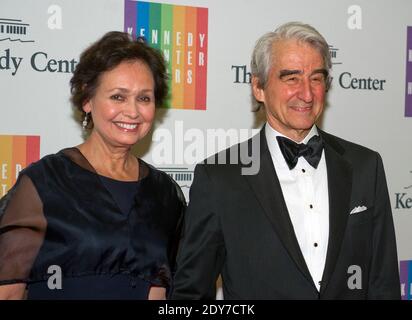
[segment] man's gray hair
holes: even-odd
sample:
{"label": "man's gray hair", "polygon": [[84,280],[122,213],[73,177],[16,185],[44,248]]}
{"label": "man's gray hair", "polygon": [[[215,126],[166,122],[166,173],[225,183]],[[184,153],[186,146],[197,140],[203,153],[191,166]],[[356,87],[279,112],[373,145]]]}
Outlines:
{"label": "man's gray hair", "polygon": [[[278,27],[275,31],[266,33],[257,41],[252,54],[251,65],[251,75],[257,77],[260,88],[265,88],[268,78],[269,71],[277,54],[273,52],[273,44],[277,41],[294,39],[300,42],[306,43],[310,45],[314,48],[319,51],[324,61],[324,66],[328,73],[332,65],[328,44],[324,38],[313,26],[299,22],[289,22]],[[262,107],[263,103],[256,100],[252,92],[253,111],[257,111]],[[330,81],[329,76],[326,83],[326,88],[328,91]]]}

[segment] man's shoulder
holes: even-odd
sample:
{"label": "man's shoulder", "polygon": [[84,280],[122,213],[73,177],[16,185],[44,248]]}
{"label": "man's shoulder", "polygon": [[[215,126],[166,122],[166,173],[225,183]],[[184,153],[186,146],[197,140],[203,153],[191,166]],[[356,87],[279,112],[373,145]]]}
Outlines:
{"label": "man's shoulder", "polygon": [[319,131],[326,145],[331,147],[351,162],[353,163],[357,162],[361,160],[370,161],[376,161],[377,158],[381,158],[378,152],[360,144],[349,141],[342,138],[323,131]]}
{"label": "man's shoulder", "polygon": [[218,168],[223,166],[236,167],[242,167],[245,163],[246,159],[250,161],[260,153],[260,133],[258,133],[253,136],[241,142],[233,144],[233,145],[222,150],[208,157],[202,161],[197,164],[210,168]]}
{"label": "man's shoulder", "polygon": [[227,148],[208,157],[196,165],[195,170],[195,175],[200,176],[204,174],[210,178],[222,182],[228,180],[238,179],[244,175],[251,175],[256,174],[259,170],[260,166],[261,148],[262,150],[261,141],[261,134],[258,133],[244,141],[237,143]]}

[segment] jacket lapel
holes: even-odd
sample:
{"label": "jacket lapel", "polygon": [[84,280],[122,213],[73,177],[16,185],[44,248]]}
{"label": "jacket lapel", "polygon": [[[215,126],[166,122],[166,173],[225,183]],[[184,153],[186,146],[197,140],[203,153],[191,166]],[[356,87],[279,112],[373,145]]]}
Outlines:
{"label": "jacket lapel", "polygon": [[352,183],[352,168],[350,164],[343,156],[344,150],[336,140],[336,139],[320,130],[318,130],[325,143],[325,157],[327,169],[329,200],[329,237],[327,254],[325,266],[323,274],[320,293],[322,294],[325,290],[336,265],[344,235],[350,207],[350,203]]}
{"label": "jacket lapel", "polygon": [[244,176],[261,205],[271,224],[290,256],[304,276],[314,285],[310,274],[299,246],[287,208],[280,185],[271,157],[266,140],[264,126],[259,135],[251,139],[260,139],[260,151],[257,158],[252,155],[253,161],[260,161],[260,169],[256,175],[246,175]]}

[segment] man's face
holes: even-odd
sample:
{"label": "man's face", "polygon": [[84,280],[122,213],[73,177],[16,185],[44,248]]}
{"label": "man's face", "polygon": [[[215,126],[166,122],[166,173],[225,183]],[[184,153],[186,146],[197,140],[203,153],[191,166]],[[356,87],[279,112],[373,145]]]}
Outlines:
{"label": "man's face", "polygon": [[264,103],[268,123],[276,130],[288,137],[296,141],[302,141],[321,114],[324,108],[326,88],[326,70],[323,59],[319,51],[305,43],[294,40],[283,40],[274,43],[273,49],[276,54],[272,58],[272,65],[269,71],[268,79],[265,88],[260,88],[257,78],[252,79],[253,92],[256,99]]}

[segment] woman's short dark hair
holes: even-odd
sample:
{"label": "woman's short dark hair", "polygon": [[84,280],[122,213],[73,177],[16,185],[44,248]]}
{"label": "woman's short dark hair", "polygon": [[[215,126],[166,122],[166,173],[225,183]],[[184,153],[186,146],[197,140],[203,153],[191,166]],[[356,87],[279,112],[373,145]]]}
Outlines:
{"label": "woman's short dark hair", "polygon": [[70,81],[71,89],[71,101],[76,108],[84,114],[83,108],[84,104],[93,97],[98,86],[100,77],[104,72],[112,70],[121,63],[127,61],[133,61],[137,60],[145,63],[150,69],[152,73],[154,81],[154,89],[155,103],[156,107],[162,106],[165,102],[168,92],[168,87],[167,83],[168,77],[165,62],[161,53],[155,49],[147,45],[141,37],[135,40],[127,33],[116,31],[112,31],[107,33],[100,39],[87,48],[80,56],[80,60],[75,69],[73,76]]}

